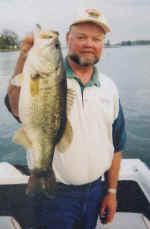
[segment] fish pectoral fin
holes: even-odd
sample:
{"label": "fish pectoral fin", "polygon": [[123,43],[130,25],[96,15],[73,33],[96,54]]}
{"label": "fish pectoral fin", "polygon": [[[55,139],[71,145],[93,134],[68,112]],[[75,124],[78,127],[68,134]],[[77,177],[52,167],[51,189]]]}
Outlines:
{"label": "fish pectoral fin", "polygon": [[16,87],[21,87],[22,83],[24,79],[24,77],[23,73],[21,73],[15,76],[15,77],[11,79],[11,85],[18,86]]}
{"label": "fish pectoral fin", "polygon": [[32,147],[32,143],[31,142],[27,136],[24,129],[22,128],[20,128],[16,133],[13,138],[13,141],[17,144],[22,146],[26,149],[28,149]]}
{"label": "fish pectoral fin", "polygon": [[57,143],[55,148],[57,152],[62,152],[62,153],[66,151],[70,144],[71,144],[73,136],[73,132],[72,127],[69,121],[70,120],[67,120],[65,128],[63,135],[58,143]]}
{"label": "fish pectoral fin", "polygon": [[69,115],[73,104],[74,103],[75,95],[75,91],[72,89],[67,89],[67,115]]}

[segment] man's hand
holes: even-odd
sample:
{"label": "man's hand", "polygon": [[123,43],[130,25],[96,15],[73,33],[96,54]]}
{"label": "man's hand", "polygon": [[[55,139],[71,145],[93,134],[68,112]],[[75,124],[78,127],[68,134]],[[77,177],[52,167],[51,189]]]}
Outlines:
{"label": "man's hand", "polygon": [[110,223],[113,219],[116,212],[117,205],[116,194],[108,193],[107,194],[104,199],[101,206],[100,215],[101,222],[104,224]]}
{"label": "man's hand", "polygon": [[32,48],[34,41],[34,40],[33,36],[29,36],[27,37],[23,40],[21,44],[20,55],[17,62],[13,77],[20,73],[22,73],[24,65],[26,58],[28,55],[29,50]]}

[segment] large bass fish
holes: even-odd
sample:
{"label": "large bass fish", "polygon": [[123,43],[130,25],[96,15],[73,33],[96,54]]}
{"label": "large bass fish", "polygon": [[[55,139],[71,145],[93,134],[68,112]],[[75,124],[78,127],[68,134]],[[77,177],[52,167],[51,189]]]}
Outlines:
{"label": "large bass fish", "polygon": [[[67,90],[67,84],[61,51],[57,32],[50,30],[43,30],[38,26],[35,31],[34,36],[34,44],[29,53],[24,66],[23,73],[16,76],[13,80],[13,84],[21,87],[19,102],[19,117],[23,126],[16,134],[14,138],[15,143],[22,145],[28,150],[32,151],[33,167],[26,192],[29,194],[35,191],[42,191],[46,193],[51,193],[55,186],[56,182],[52,168],[52,162],[54,151],[56,144],[60,152],[64,152],[71,142],[72,140],[72,129],[67,118],[67,104],[72,104],[73,92]],[[69,100],[67,103],[67,97]]]}

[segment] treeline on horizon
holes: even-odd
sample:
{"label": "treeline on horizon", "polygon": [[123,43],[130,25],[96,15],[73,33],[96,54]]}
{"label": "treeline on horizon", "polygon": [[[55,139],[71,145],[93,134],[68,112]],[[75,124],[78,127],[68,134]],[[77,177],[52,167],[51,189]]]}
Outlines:
{"label": "treeline on horizon", "polygon": [[130,46],[131,45],[149,45],[150,44],[150,40],[138,40],[132,41],[128,40],[130,41],[123,41],[119,44],[123,46],[126,45]]}
{"label": "treeline on horizon", "polygon": [[16,32],[13,31],[8,29],[4,29],[0,34],[0,48],[1,50],[18,49],[20,45],[19,37]]}
{"label": "treeline on horizon", "polygon": [[[134,46],[139,45],[150,45],[150,40],[137,40],[133,41],[130,40],[126,41],[122,41],[119,43],[114,44],[112,45],[125,46],[133,46],[136,45]],[[108,40],[105,44],[105,46],[112,46],[111,42]]]}

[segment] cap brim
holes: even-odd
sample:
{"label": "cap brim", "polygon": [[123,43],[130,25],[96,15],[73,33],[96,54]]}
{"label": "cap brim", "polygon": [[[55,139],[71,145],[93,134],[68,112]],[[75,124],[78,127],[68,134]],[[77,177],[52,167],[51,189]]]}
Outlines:
{"label": "cap brim", "polygon": [[74,25],[86,23],[90,22],[99,26],[103,29],[105,34],[112,31],[110,29],[106,24],[90,19],[85,19],[87,20],[79,20],[72,23],[71,25]]}

